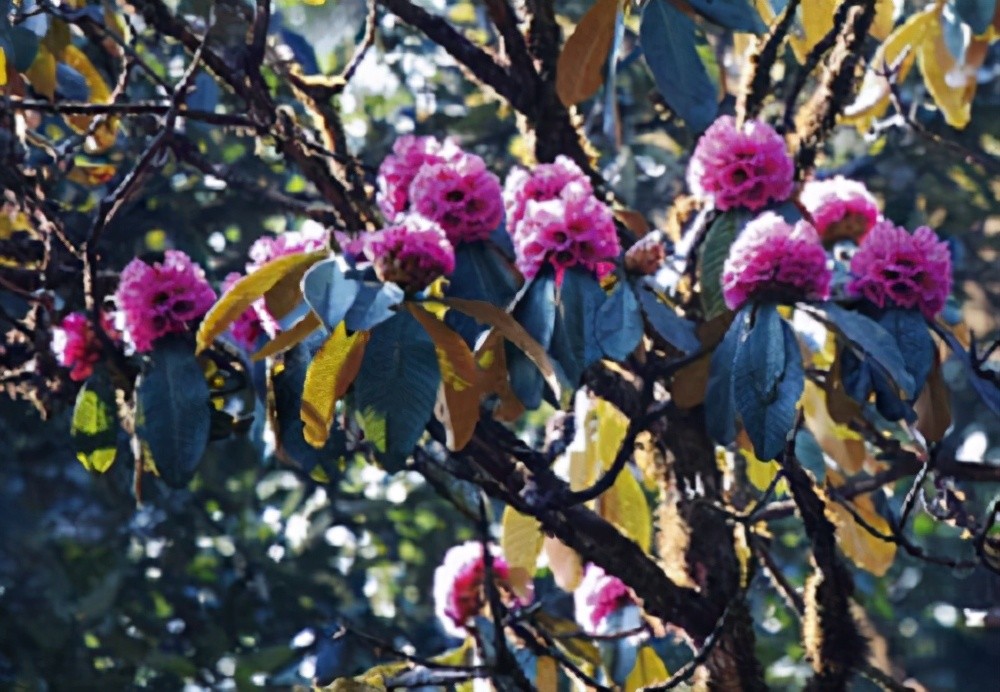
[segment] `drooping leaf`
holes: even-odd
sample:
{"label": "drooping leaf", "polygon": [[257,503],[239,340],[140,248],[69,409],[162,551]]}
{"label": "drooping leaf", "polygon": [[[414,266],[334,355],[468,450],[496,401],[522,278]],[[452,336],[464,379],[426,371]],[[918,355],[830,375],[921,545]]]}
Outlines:
{"label": "drooping leaf", "polygon": [[520,596],[525,597],[530,596],[532,579],[534,575],[538,558],[542,548],[544,538],[538,519],[520,513],[508,506],[504,510],[501,522],[501,550],[509,568],[511,588]]}
{"label": "drooping leaf", "polygon": [[717,115],[717,91],[698,52],[696,38],[697,28],[692,19],[667,0],[649,0],[643,9],[640,26],[640,44],[646,61],[652,73],[658,90],[666,102],[688,125],[693,130],[699,132],[707,128]]}
{"label": "drooping leaf", "polygon": [[500,331],[491,331],[477,350],[475,356],[479,373],[477,387],[484,397],[497,396],[497,404],[492,414],[498,419],[504,421],[514,421],[525,411],[524,406],[513,391],[508,375],[504,339]]}
{"label": "drooping leaf", "polygon": [[477,385],[479,378],[478,371],[473,354],[463,339],[418,303],[406,303],[407,309],[426,331],[434,343],[444,393],[445,423],[448,449],[461,450],[471,440],[480,416],[479,404],[481,392]]}
{"label": "drooping leaf", "polygon": [[905,361],[894,339],[884,328],[874,321],[858,313],[846,310],[833,303],[824,303],[818,307],[822,310],[818,316],[825,322],[830,325],[855,349],[861,352],[865,358],[878,365],[903,393],[904,398],[909,398],[914,391],[914,382],[906,367]]}
{"label": "drooping leaf", "polygon": [[[455,252],[456,262],[455,270],[449,278],[444,293],[447,297],[484,301],[502,309],[507,307],[516,294],[520,286],[520,281],[511,263],[493,242],[478,241],[460,244]],[[458,311],[450,311],[444,321],[473,345],[481,330],[476,320]]]}
{"label": "drooping leaf", "polygon": [[355,299],[343,319],[349,331],[356,331],[369,330],[393,317],[396,313],[395,308],[403,302],[405,295],[404,291],[394,283],[366,282],[362,283]]}
{"label": "drooping leaf", "polygon": [[698,274],[701,287],[700,297],[705,319],[709,321],[727,310],[722,291],[721,280],[724,264],[729,254],[730,247],[748,219],[746,213],[740,210],[730,210],[718,216],[709,228],[699,254],[698,263]]}
{"label": "drooping leaf", "polygon": [[[893,563],[896,555],[897,547],[895,543],[883,540],[874,535],[858,522],[847,508],[839,501],[827,500],[825,512],[828,519],[835,525],[837,542],[842,551],[856,566],[869,572],[878,577],[884,576]],[[892,534],[892,530],[887,520],[876,511],[871,495],[867,494],[854,497],[849,503],[853,509],[870,527],[884,535]],[[840,486],[844,479],[831,469],[828,473],[828,480],[831,485]]]}
{"label": "drooping leaf", "polygon": [[310,311],[289,329],[277,333],[275,338],[269,341],[251,356],[252,361],[261,361],[291,348],[304,340],[322,325],[321,320],[314,312]]}
{"label": "drooping leaf", "polygon": [[345,326],[341,321],[323,344],[312,359],[306,372],[302,396],[301,416],[304,439],[316,448],[324,447],[328,439],[337,401],[343,398],[358,373],[369,334],[363,331],[347,335]]}
{"label": "drooping leaf", "polygon": [[679,316],[658,294],[650,283],[642,282],[636,290],[643,313],[649,323],[659,336],[683,353],[692,353],[700,348],[701,344],[695,332],[693,322]]}
{"label": "drooping leaf", "polygon": [[562,283],[556,293],[556,318],[549,352],[561,367],[569,387],[575,389],[584,370],[603,356],[596,330],[599,309],[606,300],[605,293],[595,277],[588,272],[574,268],[565,270]]}
{"label": "drooping leaf", "polygon": [[794,426],[797,403],[804,385],[804,372],[797,340],[789,325],[782,319],[774,305],[762,305],[757,309],[754,323],[736,349],[733,367],[733,391],[737,410],[759,458],[765,460],[774,459],[783,452],[788,434]]}
{"label": "drooping leaf", "polygon": [[967,74],[964,63],[960,63],[948,48],[943,27],[944,18],[941,13],[936,13],[935,19],[927,21],[925,30],[920,41],[916,46],[917,60],[927,88],[935,103],[941,111],[948,125],[960,129],[965,127],[971,119],[971,104],[976,88],[976,78],[973,70],[971,74]]}
{"label": "drooping leaf", "polygon": [[266,264],[236,282],[219,300],[205,316],[197,333],[197,352],[204,350],[256,301],[285,276],[303,266],[311,266],[324,258],[327,253],[323,251],[281,257]]}
{"label": "drooping leaf", "polygon": [[995,15],[997,7],[997,0],[956,0],[955,9],[959,17],[968,24],[974,34],[982,34],[989,28]]}
{"label": "drooping leaf", "polygon": [[193,477],[208,443],[210,423],[209,416],[209,390],[203,372],[189,346],[180,338],[164,337],[155,344],[148,367],[139,379],[136,388],[136,434],[151,456],[160,477],[170,486],[176,488],[185,487]]}
{"label": "drooping leaf", "polygon": [[102,370],[98,370],[83,384],[76,398],[70,430],[76,452],[76,457],[87,470],[105,473],[115,461],[118,429],[115,411],[114,394],[107,377]]}
{"label": "drooping leaf", "polygon": [[608,521],[613,524],[648,553],[651,547],[652,537],[652,517],[649,505],[638,481],[627,467],[617,477],[611,489],[602,494],[598,500],[599,514]]}
{"label": "drooping leaf", "polygon": [[942,376],[939,360],[936,353],[930,375],[914,406],[917,416],[917,428],[927,441],[932,443],[941,441],[952,423],[951,402],[951,396]]}
{"label": "drooping leaf", "polygon": [[766,27],[757,11],[749,0],[687,0],[688,4],[698,13],[711,21],[724,27],[735,31],[759,34],[765,31]]}
{"label": "drooping leaf", "polygon": [[722,340],[712,354],[705,396],[706,416],[706,428],[708,433],[717,444],[727,445],[735,439],[736,432],[735,427],[736,406],[734,396],[733,373],[735,359],[738,346],[744,341],[746,332],[750,327],[752,306],[746,306],[738,313]]}
{"label": "drooping leaf", "polygon": [[400,312],[373,328],[354,387],[353,402],[366,437],[375,447],[387,469],[398,470],[415,445],[432,415],[441,378],[434,345],[427,333],[409,312]]}
{"label": "drooping leaf", "polygon": [[597,0],[582,18],[560,53],[556,71],[556,92],[565,106],[573,106],[594,95],[604,81],[604,67],[614,37],[615,21],[618,9],[618,0]]}
{"label": "drooping leaf", "polygon": [[[360,282],[346,277],[340,267],[340,261],[337,257],[310,265],[301,277],[301,293],[314,312],[321,318],[328,329],[332,330],[344,319],[361,289]],[[289,276],[294,276],[295,272],[290,272]]]}
{"label": "drooping leaf", "polygon": [[642,313],[632,288],[626,281],[619,281],[612,292],[597,310],[595,328],[597,341],[605,357],[617,361],[623,361],[634,351],[643,335]]}
{"label": "drooping leaf", "polygon": [[879,318],[878,322],[894,339],[902,356],[907,372],[911,375],[913,382],[911,397],[916,397],[922,389],[933,365],[936,348],[926,323],[920,312],[916,310],[891,309],[884,312]]}
{"label": "drooping leaf", "polygon": [[625,692],[635,692],[642,688],[664,682],[669,679],[669,674],[663,661],[652,647],[647,645],[639,650],[633,669],[626,679],[624,687]]}

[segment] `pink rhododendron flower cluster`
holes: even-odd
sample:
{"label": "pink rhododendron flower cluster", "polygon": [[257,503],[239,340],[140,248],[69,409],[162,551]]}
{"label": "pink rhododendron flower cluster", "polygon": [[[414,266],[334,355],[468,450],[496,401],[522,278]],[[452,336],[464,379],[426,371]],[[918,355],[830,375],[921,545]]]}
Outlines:
{"label": "pink rhododendron flower cluster", "polygon": [[409,292],[416,292],[424,289],[439,277],[452,274],[456,265],[454,250],[445,233],[438,224],[423,217],[415,215],[401,218],[398,224],[364,236],[366,253],[373,263],[377,275],[382,281],[393,282]]}
{"label": "pink rhododendron flower cluster", "polygon": [[815,229],[805,221],[799,221],[794,227],[774,212],[767,212],[748,223],[731,247],[723,268],[722,285],[725,302],[730,309],[736,310],[752,299],[765,299],[792,302],[796,300],[825,299],[829,295],[832,273],[827,266],[827,257]]}
{"label": "pink rhododendron flower cluster", "polygon": [[[434,594],[435,612],[444,629],[449,635],[462,638],[467,635],[466,626],[469,620],[482,611],[486,603],[484,584],[486,572],[482,542],[470,541],[450,548],[441,565],[436,569],[434,577]],[[510,575],[509,567],[495,546],[490,546],[493,573],[500,586],[505,587],[502,594],[509,605],[527,605],[526,601],[517,598],[504,586]]]}
{"label": "pink rhododendron flower cluster", "polygon": [[663,264],[666,258],[666,249],[664,245],[662,232],[654,231],[644,236],[626,251],[624,261],[626,270],[635,274],[646,275],[654,274]]}
{"label": "pink rhododendron flower cluster", "polygon": [[391,221],[408,209],[411,203],[410,186],[423,166],[453,162],[462,155],[461,149],[451,140],[440,141],[433,137],[422,137],[407,135],[397,138],[393,145],[393,153],[385,158],[379,168],[377,179],[377,202],[384,216]]}
{"label": "pink rhododendron flower cluster", "polygon": [[463,151],[450,141],[441,142],[431,137],[404,136],[395,142],[392,154],[382,162],[378,178],[380,207],[388,220],[393,223],[404,213],[418,213],[439,224],[452,244],[484,240],[498,227],[503,218],[502,192],[498,178],[488,170],[481,157]]}
{"label": "pink rhododendron flower cluster", "polygon": [[[69,378],[78,382],[86,380],[93,372],[93,367],[101,358],[102,346],[86,315],[80,312],[74,312],[67,315],[60,324],[53,328],[53,348],[60,365],[70,369]],[[102,313],[102,325],[106,333],[114,340],[118,340],[118,335],[109,316]]]}
{"label": "pink rhododendron flower cluster", "polygon": [[571,182],[585,188],[588,193],[592,193],[591,183],[585,174],[573,160],[561,154],[551,163],[539,164],[530,172],[522,168],[513,168],[506,178],[504,189],[504,201],[506,209],[508,229],[512,235],[516,234],[518,226],[524,218],[529,201],[540,202],[559,199],[563,191]]}
{"label": "pink rhododendron flower cluster", "polygon": [[687,171],[687,185],[696,195],[714,198],[715,207],[723,211],[739,207],[757,211],[771,202],[785,201],[793,191],[794,165],[787,152],[784,140],[768,124],[754,120],[748,121],[738,130],[735,119],[727,115],[719,118],[704,132],[695,149]]}
{"label": "pink rhododendron flower cluster", "polygon": [[830,245],[841,239],[848,239],[858,241],[874,227],[880,216],[876,199],[861,182],[838,176],[830,179],[819,181],[811,181],[805,184],[800,195],[800,201],[812,218],[812,222],[825,244]]}
{"label": "pink rhododendron flower cluster", "polygon": [[[535,181],[533,174],[527,177],[515,173],[515,183],[508,182],[508,208],[515,210],[508,227],[515,249],[517,266],[527,279],[535,276],[547,261],[555,268],[558,281],[564,270],[578,265],[602,277],[612,270],[620,248],[611,211],[595,197],[588,181],[564,175],[557,166],[567,167],[566,161],[556,164],[549,164],[542,174],[541,182]],[[567,181],[559,190],[556,181],[563,179]],[[551,191],[556,191],[557,197],[545,198]],[[523,210],[518,206],[524,201]]]}
{"label": "pink rhododendron flower cluster", "polygon": [[603,569],[593,564],[588,564],[581,583],[574,592],[575,618],[585,631],[591,634],[600,634],[601,623],[611,614],[621,608],[634,603],[631,593],[624,583],[617,577],[606,574]]}
{"label": "pink rhododendron flower cluster", "polygon": [[156,339],[168,334],[187,331],[189,323],[204,315],[214,303],[216,295],[206,279],[204,272],[184,251],[167,250],[163,261],[150,265],[136,257],[122,271],[115,301],[123,313],[126,331],[137,351],[146,352],[151,350]]}
{"label": "pink rhododendron flower cluster", "polygon": [[864,297],[879,307],[892,306],[918,309],[929,319],[933,319],[943,308],[951,289],[952,279],[950,252],[946,243],[938,240],[936,233],[924,225],[911,234],[904,228],[895,226],[891,221],[884,221],[877,224],[864,239],[851,260],[850,269],[854,279],[847,284],[848,293]]}

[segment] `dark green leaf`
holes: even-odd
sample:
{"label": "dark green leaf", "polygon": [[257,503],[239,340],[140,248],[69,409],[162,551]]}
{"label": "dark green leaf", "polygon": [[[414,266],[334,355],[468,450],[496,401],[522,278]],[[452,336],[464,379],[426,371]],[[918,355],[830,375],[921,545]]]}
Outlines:
{"label": "dark green leaf", "polygon": [[345,317],[361,290],[361,283],[345,276],[339,265],[339,260],[335,258],[320,262],[310,267],[303,277],[301,290],[305,300],[315,313],[321,318],[328,329],[333,330]]}
{"label": "dark green leaf", "polygon": [[990,25],[992,21],[996,10],[997,0],[956,0],[955,9],[957,13],[965,23],[969,25],[974,34],[982,34]]}
{"label": "dark green leaf", "polygon": [[726,312],[727,308],[723,296],[721,282],[723,266],[728,256],[730,247],[748,219],[747,213],[741,210],[730,210],[718,216],[708,230],[703,244],[700,250],[698,265],[701,288],[700,298],[706,321]]}
{"label": "dark green leaf", "polygon": [[757,12],[748,0],[687,0],[695,12],[715,23],[731,30],[759,34],[766,30],[766,26]]}
{"label": "dark green leaf", "polygon": [[638,302],[631,286],[625,281],[620,280],[613,291],[598,309],[596,317],[596,337],[599,345],[606,357],[616,361],[621,361],[628,357],[636,347],[643,334],[642,314]]}
{"label": "dark green leaf", "polygon": [[798,343],[793,331],[778,314],[776,306],[768,304],[758,308],[753,325],[737,348],[733,368],[733,389],[736,406],[758,458],[762,460],[775,459],[782,453],[788,434],[794,426],[797,402],[804,386],[804,373]]}
{"label": "dark green leaf", "polygon": [[[484,301],[505,309],[517,293],[519,281],[508,260],[492,242],[461,243],[456,250],[456,268],[445,291],[445,296]],[[463,337],[471,346],[483,329],[474,319],[458,311],[452,310],[447,313],[445,322]]]}
{"label": "dark green leaf", "polygon": [[373,328],[354,387],[354,403],[367,439],[375,446],[385,466],[391,470],[398,470],[417,442],[433,412],[440,380],[438,364],[434,345],[427,333],[409,313],[402,312]]}
{"label": "dark green leaf", "polygon": [[402,302],[405,296],[404,291],[394,283],[382,283],[366,281],[362,283],[354,301],[344,318],[347,329],[352,332],[370,329],[387,320],[397,313],[394,308]]}
{"label": "dark green leaf", "polygon": [[103,370],[97,370],[82,386],[77,396],[71,424],[71,432],[78,459],[88,471],[106,472],[115,461],[118,427],[115,413],[114,392]]}
{"label": "dark green leaf", "polygon": [[701,345],[692,322],[681,317],[655,293],[655,286],[644,281],[637,286],[637,294],[645,317],[657,334],[674,347],[686,354],[695,352]]}
{"label": "dark green leaf", "polygon": [[87,81],[81,73],[69,66],[63,63],[58,63],[56,70],[56,79],[58,95],[67,100],[84,102],[88,100],[90,96],[90,88]]}
{"label": "dark green leaf", "polygon": [[935,345],[926,322],[918,310],[893,309],[885,311],[878,321],[894,339],[899,348],[907,371],[913,377],[913,387],[910,399],[915,401],[926,381],[934,364]]}
{"label": "dark green leaf", "polygon": [[550,352],[554,359],[561,367],[571,390],[575,389],[584,370],[603,356],[596,332],[597,314],[606,297],[596,278],[589,272],[573,268],[566,270],[556,296],[556,317]]}
{"label": "dark green leaf", "polygon": [[209,390],[202,371],[189,344],[179,338],[166,337],[158,341],[152,353],[148,369],[140,376],[136,391],[137,406],[136,435],[147,446],[161,478],[170,486],[176,488],[185,487],[193,477],[207,445],[210,425],[209,406]]}
{"label": "dark green leaf", "polygon": [[[515,307],[513,316],[524,328],[547,352],[552,342],[556,319],[555,300],[555,283],[552,271],[546,268],[534,277]],[[508,342],[505,346],[505,353],[512,389],[527,409],[536,409],[541,403],[544,384],[544,378],[538,368],[521,349]]]}
{"label": "dark green leaf", "polygon": [[741,310],[733,321],[724,337],[712,354],[705,399],[706,417],[706,429],[711,438],[721,445],[728,445],[736,438],[735,421],[736,411],[733,387],[733,368],[737,349],[750,325],[752,306],[747,306]]}
{"label": "dark green leaf", "polygon": [[716,117],[718,91],[708,74],[696,47],[696,26],[693,20],[666,0],[650,0],[643,10],[640,27],[640,45],[657,87],[667,104],[694,130],[699,132],[707,128]]}

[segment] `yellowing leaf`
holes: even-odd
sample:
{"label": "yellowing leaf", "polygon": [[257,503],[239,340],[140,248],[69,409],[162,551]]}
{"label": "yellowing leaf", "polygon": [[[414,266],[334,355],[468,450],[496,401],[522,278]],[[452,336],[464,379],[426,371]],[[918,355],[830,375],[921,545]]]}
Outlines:
{"label": "yellowing leaf", "polygon": [[828,412],[825,393],[813,382],[807,380],[801,400],[806,427],[812,432],[824,453],[831,457],[845,472],[852,475],[861,471],[868,454],[861,435],[845,425],[838,424]]}
{"label": "yellowing leaf", "polygon": [[976,83],[975,74],[967,74],[964,65],[958,64],[946,45],[942,25],[943,18],[936,13],[934,19],[928,22],[921,41],[917,46],[917,60],[924,78],[925,84],[935,103],[942,112],[948,125],[957,128],[965,128],[971,117],[971,102]]}
{"label": "yellowing leaf", "polygon": [[35,91],[45,96],[50,100],[55,100],[57,62],[56,58],[46,45],[41,44],[37,54],[31,65],[25,73],[26,77]]}
{"label": "yellowing leaf", "polygon": [[[883,540],[874,535],[856,521],[850,511],[837,501],[826,500],[826,516],[836,527],[837,542],[844,554],[857,566],[877,576],[884,576],[894,561],[897,547],[895,543]],[[854,498],[850,503],[855,512],[871,527],[882,534],[891,534],[891,529],[886,519],[877,513],[870,495],[862,495]],[[827,469],[828,482],[835,487],[843,484],[843,478],[831,469]]]}
{"label": "yellowing leaf", "polygon": [[560,99],[566,106],[573,106],[593,95],[604,81],[604,68],[614,36],[616,15],[618,11],[618,0],[596,0],[595,4],[589,9],[563,47],[558,60],[556,75],[556,89]]}
{"label": "yellowing leaf", "polygon": [[650,508],[640,485],[627,467],[617,477],[611,489],[602,494],[598,500],[599,514],[620,529],[623,533],[634,541],[646,552],[650,551],[652,535],[652,520]]}
{"label": "yellowing leaf", "polygon": [[570,548],[554,537],[545,536],[543,543],[543,547],[556,584],[562,590],[571,592],[577,588],[582,580],[583,572],[582,560],[576,551]]}
{"label": "yellowing leaf", "polygon": [[197,338],[197,351],[200,352],[206,348],[258,299],[290,272],[296,271],[300,266],[310,266],[326,257],[326,251],[290,255],[279,258],[268,263],[236,282],[219,300],[206,315],[198,331]]}
{"label": "yellowing leaf", "polygon": [[558,692],[558,666],[556,660],[547,656],[542,656],[537,659],[536,667],[535,688],[539,692]]}
{"label": "yellowing leaf", "polygon": [[301,285],[302,278],[311,265],[299,265],[290,271],[278,281],[265,294],[265,304],[268,311],[276,320],[280,320],[290,314],[303,300]]}
{"label": "yellowing leaf", "polygon": [[76,183],[88,186],[94,186],[106,183],[112,179],[116,172],[116,166],[108,164],[95,164],[82,162],[74,164],[72,170],[68,173],[67,178]]}
{"label": "yellowing leaf", "polygon": [[406,303],[407,309],[423,327],[434,342],[442,383],[446,413],[444,421],[447,435],[447,447],[452,450],[461,450],[471,439],[479,419],[480,390],[477,386],[479,376],[473,355],[463,338],[417,303]]}
{"label": "yellowing leaf", "polygon": [[629,419],[614,405],[602,399],[597,399],[593,408],[598,418],[598,423],[596,439],[599,457],[605,469],[609,468],[613,463],[629,427]]}
{"label": "yellowing leaf", "polygon": [[653,648],[645,646],[639,650],[634,667],[627,677],[624,686],[625,692],[634,692],[644,687],[664,682],[669,679],[669,674],[664,663]]}
{"label": "yellowing leaf", "polygon": [[509,568],[511,586],[517,595],[523,597],[531,596],[531,584],[539,555],[541,551],[544,537],[537,519],[520,513],[508,506],[503,512],[501,526],[501,550]]}
{"label": "yellowing leaf", "polygon": [[[64,49],[61,60],[68,66],[80,73],[84,78],[90,91],[89,102],[99,104],[106,104],[111,102],[111,91],[104,79],[85,54],[73,44],[67,44]],[[95,152],[103,152],[114,144],[118,122],[117,118],[109,117],[98,127],[94,131],[92,135],[96,146],[89,148]],[[95,116],[81,115],[76,115],[65,118],[71,127],[80,134],[88,131]]]}
{"label": "yellowing leaf", "polygon": [[334,415],[336,402],[343,397],[358,373],[369,335],[367,331],[357,332],[349,336],[342,321],[316,353],[307,370],[303,389],[300,416],[304,424],[303,435],[307,442],[320,449],[326,443]]}
{"label": "yellowing leaf", "polygon": [[[800,4],[800,14],[803,34],[799,37],[791,37],[790,43],[799,62],[803,62],[808,54],[815,46],[833,27],[833,22],[837,7],[841,4],[841,0],[807,0]],[[893,24],[894,0],[876,0],[876,15],[869,32],[874,38],[882,40],[891,32]]]}
{"label": "yellowing leaf", "polygon": [[878,40],[884,40],[892,31],[894,23],[894,9],[895,0],[876,0],[876,14],[869,32],[871,36]]}
{"label": "yellowing leaf", "polygon": [[952,421],[950,394],[941,374],[939,357],[936,353],[933,369],[923,389],[914,405],[917,416],[916,427],[928,442],[938,442],[943,438]]}
{"label": "yellowing leaf", "polygon": [[0,46],[0,86],[3,86],[7,84],[7,62],[6,55],[4,49]]}
{"label": "yellowing leaf", "polygon": [[483,396],[494,394],[498,397],[499,402],[492,414],[499,420],[511,422],[517,419],[526,409],[511,387],[507,370],[503,336],[497,331],[491,331],[480,346],[475,355],[479,375],[478,388]]}
{"label": "yellowing leaf", "polygon": [[320,327],[322,323],[320,319],[315,313],[310,311],[290,328],[277,334],[275,338],[266,343],[263,347],[253,354],[251,358],[254,362],[260,361],[289,349],[301,342],[313,332]]}

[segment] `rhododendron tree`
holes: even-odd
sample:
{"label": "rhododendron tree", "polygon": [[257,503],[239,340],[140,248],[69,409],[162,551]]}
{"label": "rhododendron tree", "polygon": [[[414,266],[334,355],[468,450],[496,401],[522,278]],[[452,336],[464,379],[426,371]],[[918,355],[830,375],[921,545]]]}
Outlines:
{"label": "rhododendron tree", "polygon": [[0,38],[0,364],[0,430],[7,452],[0,476],[0,687],[16,689],[457,689],[538,690],[987,689],[994,680],[1000,570],[1000,381],[996,95],[1000,18],[995,1],[757,0],[417,3],[407,0],[73,3],[5,2]]}

